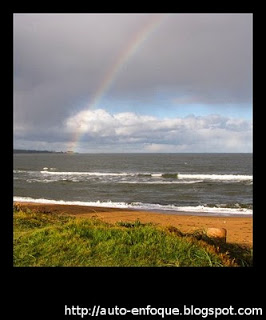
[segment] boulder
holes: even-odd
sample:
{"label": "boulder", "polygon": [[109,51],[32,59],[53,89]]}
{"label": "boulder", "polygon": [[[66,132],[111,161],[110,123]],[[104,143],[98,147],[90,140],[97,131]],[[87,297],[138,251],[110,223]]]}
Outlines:
{"label": "boulder", "polygon": [[220,241],[225,243],[226,241],[227,230],[224,228],[208,228],[206,233],[208,237],[213,239],[214,240]]}

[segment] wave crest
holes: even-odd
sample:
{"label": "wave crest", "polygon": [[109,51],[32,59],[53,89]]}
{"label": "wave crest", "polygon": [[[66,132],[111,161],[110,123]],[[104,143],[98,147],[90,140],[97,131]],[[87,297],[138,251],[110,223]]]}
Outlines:
{"label": "wave crest", "polygon": [[41,203],[54,204],[77,205],[85,206],[108,207],[113,208],[132,209],[152,211],[152,210],[164,212],[165,211],[176,213],[180,213],[185,212],[197,214],[205,214],[226,216],[235,215],[252,215],[253,210],[250,208],[242,207],[238,204],[231,205],[232,207],[217,205],[217,206],[200,205],[196,206],[182,206],[168,205],[154,204],[138,202],[124,203],[126,202],[100,201],[68,201],[61,200],[39,199],[34,199],[30,197],[24,197],[14,196],[13,201],[16,202],[26,202]]}

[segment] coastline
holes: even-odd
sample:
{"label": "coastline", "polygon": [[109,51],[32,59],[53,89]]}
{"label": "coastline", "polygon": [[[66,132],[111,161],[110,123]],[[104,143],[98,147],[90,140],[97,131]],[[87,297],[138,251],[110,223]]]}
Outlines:
{"label": "coastline", "polygon": [[227,243],[235,243],[252,247],[253,243],[253,221],[252,216],[245,216],[241,215],[237,216],[210,216],[210,214],[202,215],[197,215],[187,212],[170,213],[166,212],[149,211],[128,209],[101,207],[91,206],[71,205],[28,202],[20,202],[16,201],[13,203],[18,205],[22,208],[26,208],[46,213],[53,213],[73,216],[81,218],[96,218],[109,223],[113,224],[119,221],[133,222],[139,220],[143,223],[151,223],[162,226],[173,226],[179,229],[183,232],[192,232],[199,229],[205,229],[210,227],[225,228],[227,231]]}

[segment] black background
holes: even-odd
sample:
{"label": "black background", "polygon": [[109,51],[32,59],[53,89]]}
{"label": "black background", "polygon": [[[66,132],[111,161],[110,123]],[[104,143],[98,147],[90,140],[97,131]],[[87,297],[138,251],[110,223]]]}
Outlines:
{"label": "black background", "polygon": [[[256,89],[257,83],[255,76],[256,67],[260,65],[255,58],[257,43],[264,42],[259,33],[261,29],[258,25],[263,22],[253,8],[239,9],[233,10],[228,7],[225,11],[201,7],[198,12],[242,12],[253,13],[254,29],[254,64],[253,106],[254,134],[254,185],[254,266],[249,268],[25,268],[13,267],[12,227],[13,183],[13,129],[13,13],[26,12],[66,12],[65,7],[57,9],[52,7],[48,10],[41,10],[27,6],[23,2],[23,7],[7,8],[2,32],[6,39],[2,50],[5,55],[2,63],[6,70],[6,74],[1,77],[5,80],[3,85],[8,85],[10,91],[4,89],[2,93],[9,101],[2,106],[2,122],[10,122],[8,129],[2,125],[2,136],[5,142],[4,147],[6,162],[5,169],[8,174],[5,185],[2,202],[6,205],[1,211],[2,218],[1,233],[4,237],[1,243],[6,251],[5,259],[0,262],[5,267],[2,276],[2,292],[4,293],[1,313],[6,312],[6,319],[12,318],[37,319],[62,319],[73,318],[64,316],[65,305],[72,306],[91,307],[95,304],[105,307],[144,307],[148,305],[155,307],[176,307],[181,308],[185,305],[190,305],[206,307],[262,307],[264,293],[265,273],[264,275],[265,233],[263,229],[263,217],[266,213],[261,209],[264,201],[260,197],[261,192],[259,183],[259,179],[265,179],[263,169],[259,169],[263,150],[259,150],[265,144],[262,132],[263,124],[263,100],[259,100],[258,96],[263,90]],[[76,12],[106,12],[104,5],[96,10],[79,10]],[[178,11],[176,7],[174,12],[195,12],[189,8]],[[152,12],[143,8],[140,12]],[[161,10],[157,12],[171,12],[171,10]],[[144,319],[136,315],[134,319]],[[162,318],[153,316],[153,320]],[[10,158],[6,156],[9,149]],[[128,320],[129,316],[120,318]],[[120,12],[114,9],[110,12]],[[133,9],[128,12],[137,12]]]}

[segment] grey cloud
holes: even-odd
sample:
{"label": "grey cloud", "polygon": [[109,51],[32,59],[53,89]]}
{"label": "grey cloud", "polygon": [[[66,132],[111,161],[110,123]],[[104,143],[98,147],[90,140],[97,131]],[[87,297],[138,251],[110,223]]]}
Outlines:
{"label": "grey cloud", "polygon": [[127,40],[127,37],[135,32],[137,24],[145,18],[141,16],[107,15],[82,15],[17,14],[14,18],[14,76],[15,100],[14,109],[16,116],[16,120],[24,123],[33,122],[46,126],[50,121],[54,123],[63,117],[68,116],[72,109],[77,109],[82,98],[88,100],[98,88],[107,71],[113,63]]}
{"label": "grey cloud", "polygon": [[[62,136],[68,137],[64,129],[64,121],[84,108],[98,89],[106,75],[121,54],[147,24],[152,15],[140,14],[73,14],[14,14],[14,112],[15,128],[25,128],[14,134],[22,136],[32,135],[35,129],[47,136]],[[118,73],[113,84],[107,93],[108,97],[114,98],[144,101],[165,92],[175,99],[177,105],[184,103],[180,97],[187,96],[191,102],[218,104],[234,103],[240,107],[251,102],[252,98],[252,14],[169,14],[162,23],[143,43]]]}
{"label": "grey cloud", "polygon": [[195,15],[177,15],[171,15],[154,36],[148,40],[149,45],[145,46],[129,63],[128,74],[121,75],[121,82],[117,81],[121,88],[126,89],[131,85],[135,85],[136,89],[141,90],[141,87],[147,88],[150,82],[153,89],[158,90],[165,87],[169,87],[178,94],[185,93],[195,96],[200,103],[236,103],[251,102],[252,54],[252,15]]}

